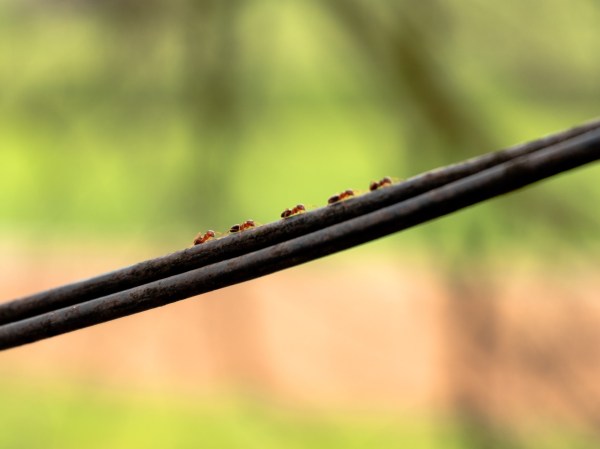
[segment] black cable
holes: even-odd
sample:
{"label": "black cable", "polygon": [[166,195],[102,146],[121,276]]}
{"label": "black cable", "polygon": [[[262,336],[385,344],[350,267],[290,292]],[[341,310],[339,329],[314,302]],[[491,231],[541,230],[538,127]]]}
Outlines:
{"label": "black cable", "polygon": [[[243,255],[117,293],[8,324],[0,326],[0,349],[10,348],[133,314],[255,278],[319,258],[416,225],[525,186],[537,181],[600,159],[600,130],[594,130],[556,145],[513,159],[406,200],[283,242]],[[332,206],[330,210],[344,211],[353,207],[352,203],[361,199],[357,198]]]}
{"label": "black cable", "polygon": [[288,240],[361,215],[415,196],[461,178],[510,160],[567,140],[600,127],[600,120],[595,120],[575,128],[503,150],[483,155],[458,164],[452,165],[421,174],[408,180],[344,202],[344,207],[325,207],[283,220],[267,224],[251,230],[229,236],[157,258],[138,263],[121,269],[0,304],[0,324],[8,323],[118,292],[235,257]]}

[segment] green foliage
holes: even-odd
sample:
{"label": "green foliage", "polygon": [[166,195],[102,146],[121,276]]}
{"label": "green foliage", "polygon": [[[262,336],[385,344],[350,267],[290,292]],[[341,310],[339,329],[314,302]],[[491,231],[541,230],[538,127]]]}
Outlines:
{"label": "green foliage", "polygon": [[15,448],[43,447],[48,448],[129,448],[133,447],[158,448],[195,448],[200,447],[223,448],[321,448],[396,447],[400,444],[411,443],[412,448],[432,448],[431,428],[425,423],[402,423],[390,415],[380,422],[370,419],[361,421],[350,417],[343,418],[287,411],[241,401],[204,402],[157,396],[146,397],[109,393],[105,391],[62,387],[42,388],[9,387],[5,384],[0,389],[3,398],[0,414],[3,429],[0,433],[0,446]]}
{"label": "green foliage", "polygon": [[[90,2],[84,6],[65,1],[61,6],[10,1],[0,5],[0,81],[4,89],[0,110],[1,149],[0,194],[2,229],[69,234],[74,230],[112,234],[152,236],[191,235],[203,228],[227,229],[231,224],[249,217],[263,223],[277,219],[282,209],[298,202],[320,207],[331,194],[345,188],[367,189],[369,181],[387,175],[400,178],[570,126],[597,115],[599,60],[588,56],[598,53],[600,8],[592,1],[579,2],[576,8],[558,1],[499,4],[473,0],[454,5],[436,2],[346,0],[275,2],[260,0],[227,3],[208,0],[148,3],[131,0],[124,2]],[[598,216],[589,213],[587,205],[600,199],[597,173],[587,170],[484,207],[486,213],[427,231],[418,240],[451,242],[474,231],[493,235],[503,245],[515,236],[537,236],[541,227],[553,239],[566,234],[591,240],[590,230],[598,227]],[[519,218],[532,210],[526,223]]]}
{"label": "green foliage", "polygon": [[[105,390],[62,385],[34,386],[8,382],[5,377],[0,385],[2,400],[0,408],[0,447],[21,448],[129,448],[133,447],[156,448],[271,448],[393,448],[408,447],[416,449],[443,447],[451,449],[465,447],[460,425],[449,420],[434,419],[430,417],[410,418],[391,413],[365,414],[303,412],[246,401],[236,400],[211,401],[171,396],[112,392]],[[579,433],[558,428],[539,434],[532,432],[519,447],[525,449],[529,448],[552,449],[558,447],[592,448],[596,442]]]}

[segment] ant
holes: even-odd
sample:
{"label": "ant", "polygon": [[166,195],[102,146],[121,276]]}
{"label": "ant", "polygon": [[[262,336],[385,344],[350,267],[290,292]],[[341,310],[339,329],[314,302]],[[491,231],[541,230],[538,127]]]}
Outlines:
{"label": "ant", "polygon": [[201,244],[215,237],[215,232],[211,230],[208,230],[205,234],[199,233],[196,237],[193,242],[193,245],[196,245]]}
{"label": "ant", "polygon": [[328,204],[333,204],[346,199],[350,197],[354,196],[354,191],[349,189],[330,197],[328,200]]}
{"label": "ant", "polygon": [[391,178],[386,176],[384,178],[377,182],[373,181],[370,185],[370,191],[373,191],[385,186],[388,186],[392,184],[392,180]]}
{"label": "ant", "polygon": [[298,204],[298,205],[291,209],[285,209],[281,214],[281,218],[286,218],[299,213],[304,212],[306,211],[305,206],[302,204]]}
{"label": "ant", "polygon": [[229,231],[231,233],[235,233],[239,232],[255,227],[255,223],[254,220],[247,220],[241,224],[237,224],[232,226]]}

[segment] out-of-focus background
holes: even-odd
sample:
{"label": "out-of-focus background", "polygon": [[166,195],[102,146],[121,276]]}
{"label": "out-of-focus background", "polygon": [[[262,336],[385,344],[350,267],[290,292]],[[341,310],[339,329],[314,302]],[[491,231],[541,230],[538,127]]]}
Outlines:
{"label": "out-of-focus background", "polygon": [[[369,182],[387,175],[399,178],[563,129],[598,116],[600,101],[600,7],[596,1],[529,0],[494,3],[481,0],[443,1],[325,0],[319,1],[217,0],[2,0],[0,12],[0,300],[6,300],[93,275],[189,246],[196,233],[209,228],[222,231],[249,217],[265,224],[299,201],[317,208],[332,194],[347,188],[367,190]],[[284,272],[125,319],[0,353],[0,447],[91,448],[95,447],[328,448],[591,448],[600,445],[600,307],[599,166],[591,166],[354,250]]]}

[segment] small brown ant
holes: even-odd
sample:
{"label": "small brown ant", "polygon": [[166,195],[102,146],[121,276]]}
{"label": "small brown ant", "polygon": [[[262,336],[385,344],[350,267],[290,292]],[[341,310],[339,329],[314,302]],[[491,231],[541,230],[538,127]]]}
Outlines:
{"label": "small brown ant", "polygon": [[242,223],[240,227],[240,231],[242,231],[255,227],[255,223],[254,220],[247,220],[243,223]]}
{"label": "small brown ant", "polygon": [[294,207],[295,208],[289,209],[285,209],[281,214],[281,218],[286,218],[299,213],[304,212],[306,211],[305,207],[303,204],[299,204]]}
{"label": "small brown ant", "polygon": [[237,224],[232,226],[229,231],[231,233],[235,233],[239,232],[255,227],[255,223],[254,220],[247,220],[241,224]]}
{"label": "small brown ant", "polygon": [[354,191],[349,189],[342,192],[340,193],[330,197],[328,200],[328,204],[333,204],[348,198],[354,196]]}
{"label": "small brown ant", "polygon": [[208,230],[205,234],[199,233],[196,237],[193,242],[193,245],[196,245],[201,244],[215,237],[215,232],[211,230]]}
{"label": "small brown ant", "polygon": [[392,184],[392,180],[391,178],[386,176],[384,178],[377,182],[373,181],[370,185],[370,191],[373,191],[385,186],[388,186]]}

